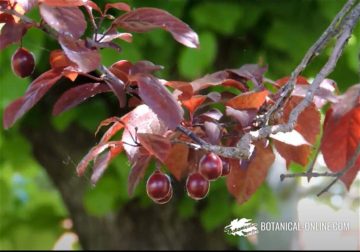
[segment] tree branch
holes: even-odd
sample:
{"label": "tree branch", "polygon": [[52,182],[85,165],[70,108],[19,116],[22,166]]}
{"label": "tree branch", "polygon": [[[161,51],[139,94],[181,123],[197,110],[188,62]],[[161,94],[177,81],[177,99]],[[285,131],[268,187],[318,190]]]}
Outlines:
{"label": "tree branch", "polygon": [[313,59],[320,54],[321,50],[327,45],[330,40],[340,32],[339,26],[338,25],[339,21],[343,20],[346,15],[354,4],[355,4],[355,0],[349,0],[335,17],[329,26],[316,42],[312,45],[305,55],[300,63],[295,69],[292,73],[290,78],[286,84],[279,90],[278,94],[280,97],[276,102],[265,115],[264,120],[265,126],[273,114],[274,113],[279,110],[286,101],[290,96],[295,86],[297,78],[300,74],[308,65],[311,61]]}

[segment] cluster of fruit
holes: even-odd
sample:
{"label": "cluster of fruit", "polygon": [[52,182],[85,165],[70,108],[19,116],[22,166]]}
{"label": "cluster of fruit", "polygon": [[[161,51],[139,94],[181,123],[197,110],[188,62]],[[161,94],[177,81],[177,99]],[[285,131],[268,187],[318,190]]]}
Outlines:
{"label": "cluster of fruit", "polygon": [[13,72],[18,76],[22,78],[26,77],[32,74],[34,70],[35,66],[35,62],[33,54],[30,52],[25,48],[21,47],[16,50],[12,57],[11,64]]}
{"label": "cluster of fruit", "polygon": [[[210,182],[215,180],[222,176],[227,176],[230,172],[230,166],[228,161],[224,159],[223,160],[217,155],[213,153],[208,153],[201,158],[199,162],[198,171],[192,173],[188,175],[186,182],[186,188],[188,196],[195,200],[199,200],[204,198],[208,193],[210,186]],[[170,177],[164,173],[159,170],[155,170],[147,180],[146,188],[148,196],[156,203],[161,204],[167,203],[172,197],[173,193]]]}

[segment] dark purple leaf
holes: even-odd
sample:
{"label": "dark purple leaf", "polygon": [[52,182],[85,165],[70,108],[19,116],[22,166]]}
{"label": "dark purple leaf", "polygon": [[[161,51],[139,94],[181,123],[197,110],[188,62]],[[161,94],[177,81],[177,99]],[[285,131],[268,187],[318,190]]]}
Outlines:
{"label": "dark purple leaf", "polygon": [[260,86],[262,84],[263,80],[263,76],[266,71],[267,71],[267,67],[260,67],[259,65],[255,64],[248,64],[244,65],[238,69],[232,69],[228,71],[231,72],[237,75],[246,79],[247,80],[251,80],[256,86]]}
{"label": "dark purple leaf", "polygon": [[[20,22],[21,23],[15,23],[14,20],[10,20],[4,24],[0,31],[0,50],[4,49],[4,48],[13,43],[15,43],[19,42],[27,30],[26,25]],[[5,13],[1,13],[3,14],[0,14],[4,18],[9,16]]]}
{"label": "dark purple leaf", "polygon": [[220,143],[221,136],[221,132],[219,127],[218,124],[217,124],[213,122],[205,121],[204,124],[205,131],[209,140],[210,143],[216,145]]}
{"label": "dark purple leaf", "polygon": [[198,35],[186,24],[166,11],[154,8],[138,8],[134,10],[126,13],[119,17],[113,22],[115,25],[131,32],[146,32],[154,29],[159,28],[163,29],[171,33],[174,39],[188,47],[195,48],[199,47],[199,42]]}
{"label": "dark purple leaf", "polygon": [[214,86],[222,84],[229,76],[229,74],[225,71],[219,71],[212,74],[208,74],[190,83],[192,84],[193,90],[194,93],[206,88],[210,86]]}
{"label": "dark purple leaf", "polygon": [[106,82],[107,84],[111,89],[117,97],[121,108],[125,107],[126,103],[126,99],[125,86],[124,82],[119,78],[112,73],[111,71],[107,71],[108,75],[109,75],[113,76],[110,78],[106,78]]}
{"label": "dark purple leaf", "polygon": [[134,64],[129,70],[129,74],[132,75],[134,75],[140,73],[146,74],[147,73],[152,73],[156,71],[164,69],[164,67],[159,65],[155,65],[155,64],[149,61],[143,60],[144,61],[139,61]]}
{"label": "dark purple leaf", "polygon": [[37,103],[45,94],[61,77],[61,73],[53,70],[50,70],[45,72],[32,82],[26,92],[25,95],[11,103],[11,104],[7,106],[4,112],[3,123],[5,129],[10,127],[21,117]]}
{"label": "dark purple leaf", "polygon": [[42,3],[39,7],[40,9],[40,13],[45,22],[60,34],[66,36],[70,36],[75,39],[81,38],[86,29],[87,24],[83,14],[78,7],[52,7]]}
{"label": "dark purple leaf", "polygon": [[257,113],[256,109],[238,110],[232,108],[228,106],[226,108],[226,112],[227,116],[229,116],[235,119],[240,123],[243,128],[245,128],[251,125],[257,114]]}
{"label": "dark purple leaf", "polygon": [[131,197],[132,196],[139,182],[143,177],[147,168],[151,158],[147,152],[142,148],[141,148],[132,164],[130,172],[128,178],[128,193]]}
{"label": "dark purple leaf", "polygon": [[59,40],[60,44],[67,57],[73,62],[77,64],[78,68],[78,71],[86,73],[90,72],[94,70],[99,66],[100,62],[100,55],[98,51],[90,49],[85,46],[85,41],[81,40],[74,40],[69,37],[61,36],[60,35]]}
{"label": "dark purple leaf", "polygon": [[171,144],[170,140],[163,136],[155,134],[143,133],[137,133],[137,138],[141,145],[152,155],[153,155],[162,162],[164,163],[168,156],[170,152],[171,148]]}
{"label": "dark purple leaf", "polygon": [[83,84],[79,86],[77,86],[68,90],[64,93],[62,95],[57,101],[53,109],[53,115],[57,115],[74,107],[83,102],[87,99],[96,95],[97,94],[111,91],[111,90],[106,84],[102,83],[90,83],[86,84]]}
{"label": "dark purple leaf", "polygon": [[142,75],[137,78],[139,89],[139,95],[145,104],[149,106],[166,125],[170,129],[175,129],[180,123],[183,119],[183,111],[177,102],[168,90],[161,84],[159,80],[152,76],[148,75]]}
{"label": "dark purple leaf", "polygon": [[222,118],[223,114],[220,110],[216,109],[212,109],[210,110],[205,112],[199,115],[200,118],[209,119],[216,121],[218,121]]}

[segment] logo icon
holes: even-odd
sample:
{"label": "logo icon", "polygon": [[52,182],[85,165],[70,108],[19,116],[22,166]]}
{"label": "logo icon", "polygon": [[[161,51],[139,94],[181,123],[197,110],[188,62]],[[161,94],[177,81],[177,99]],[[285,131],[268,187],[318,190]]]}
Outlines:
{"label": "logo icon", "polygon": [[252,219],[242,218],[240,219],[235,219],[231,221],[230,225],[225,226],[224,231],[226,233],[230,235],[236,236],[244,236],[244,237],[258,233],[257,224],[253,223],[252,224]]}

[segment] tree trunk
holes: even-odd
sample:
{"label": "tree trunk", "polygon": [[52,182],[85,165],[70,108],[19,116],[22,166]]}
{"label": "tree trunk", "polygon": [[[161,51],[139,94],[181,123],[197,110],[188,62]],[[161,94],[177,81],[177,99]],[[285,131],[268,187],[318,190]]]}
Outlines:
{"label": "tree trunk", "polygon": [[70,153],[76,163],[84,156],[94,143],[91,142],[94,136],[76,125],[72,125],[65,131],[61,133],[55,130],[47,120],[38,127],[27,125],[22,125],[22,132],[32,145],[34,156],[44,168],[55,186],[59,191],[68,210],[83,249],[91,249],[105,250],[116,249],[120,250],[125,249],[137,250],[154,249],[224,249],[228,248],[224,238],[223,229],[210,233],[205,233],[196,217],[191,220],[183,220],[177,216],[176,205],[170,203],[163,205],[153,205],[146,209],[139,207],[136,200],[132,200],[116,214],[99,217],[90,216],[86,211],[83,205],[83,195],[89,188],[89,182],[76,176],[74,165],[65,163]]}

